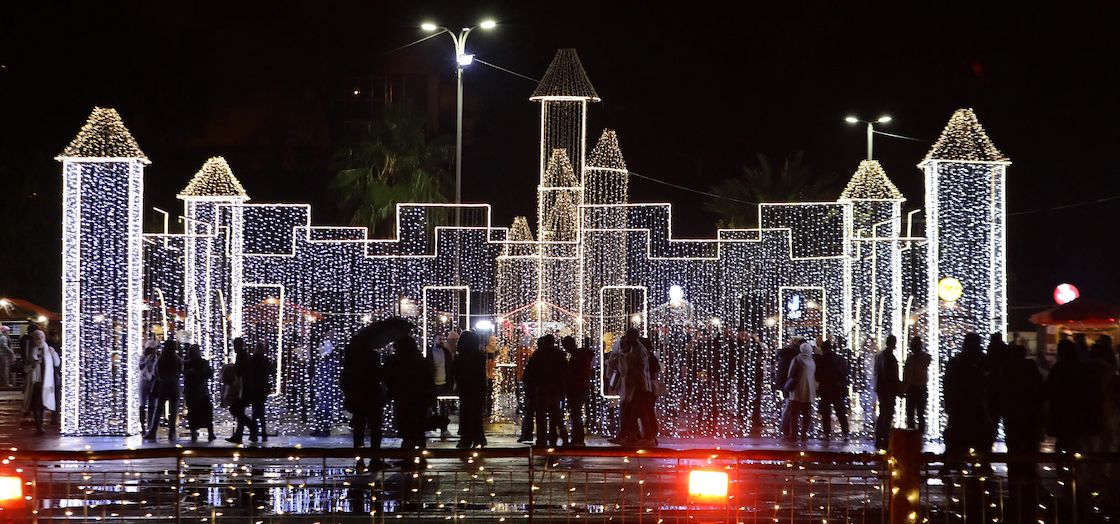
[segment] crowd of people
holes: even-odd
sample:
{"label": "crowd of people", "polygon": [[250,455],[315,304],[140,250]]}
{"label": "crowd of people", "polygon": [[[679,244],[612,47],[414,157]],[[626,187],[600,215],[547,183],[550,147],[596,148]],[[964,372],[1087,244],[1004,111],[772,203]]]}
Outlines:
{"label": "crowd of people", "polygon": [[13,343],[10,339],[11,327],[0,324],[0,387],[11,387],[13,370],[18,366],[24,375],[22,410],[23,421],[33,422],[35,435],[45,435],[44,424],[45,413],[50,411],[56,423],[61,402],[61,370],[60,337],[57,332],[46,333],[38,324],[28,323],[26,332]]}
{"label": "crowd of people", "polygon": [[[169,442],[177,441],[178,417],[181,400],[185,400],[187,424],[192,442],[198,440],[200,431],[206,429],[208,442],[215,440],[213,406],[211,386],[214,371],[197,344],[186,344],[184,349],[174,338],[160,344],[150,339],[139,361],[139,387],[141,424],[145,440],[156,441],[159,428],[166,424]],[[249,427],[250,442],[267,441],[268,437],[265,403],[272,389],[272,365],[266,354],[267,346],[261,342],[257,344],[252,354],[248,353],[243,338],[233,340],[234,360],[221,368],[220,407],[227,407],[235,421],[235,431],[226,441],[237,444],[243,443],[245,426]],[[185,349],[186,359],[180,354]]]}
{"label": "crowd of people", "polygon": [[[946,423],[943,438],[948,456],[963,459],[968,453],[990,453],[1001,429],[1009,452],[1023,454],[1038,452],[1044,436],[1053,436],[1058,452],[1111,452],[1120,446],[1120,380],[1117,373],[1117,358],[1110,336],[1100,334],[1090,346],[1084,335],[1062,339],[1057,345],[1057,361],[1050,366],[1043,359],[1029,358],[1023,343],[1007,344],[999,334],[991,335],[985,348],[982,336],[971,332],[964,337],[962,347],[945,365],[942,383]],[[811,433],[812,402],[817,402],[822,437],[826,442],[832,438],[834,415],[844,441],[849,439],[848,412],[850,367],[848,361],[834,349],[844,346],[844,340],[823,341],[819,348],[810,340],[794,338],[778,352],[773,385],[784,396],[780,426],[781,438],[789,442],[805,442]],[[919,337],[911,339],[899,374],[897,337],[888,335],[873,359],[871,384],[877,404],[874,432],[875,447],[886,449],[890,430],[895,424],[897,399],[905,400],[905,427],[926,433],[931,357]]]}

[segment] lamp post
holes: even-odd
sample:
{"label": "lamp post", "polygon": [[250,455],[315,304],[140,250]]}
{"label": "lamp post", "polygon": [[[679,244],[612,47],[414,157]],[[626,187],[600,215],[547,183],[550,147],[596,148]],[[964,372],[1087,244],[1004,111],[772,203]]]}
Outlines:
{"label": "lamp post", "polygon": [[[461,204],[461,176],[462,142],[463,85],[463,69],[473,63],[474,55],[466,52],[465,44],[470,33],[475,29],[491,30],[495,28],[497,24],[494,20],[486,19],[476,26],[463,28],[457,33],[443,27],[427,21],[420,26],[423,31],[436,34],[446,33],[452,38],[456,55],[457,80],[456,135],[455,184],[455,204]],[[459,226],[459,213],[456,209],[456,226]]]}
{"label": "lamp post", "polygon": [[865,123],[866,125],[867,147],[867,160],[873,160],[873,144],[874,124],[884,124],[889,122],[893,119],[888,115],[884,115],[874,121],[869,121],[860,119],[854,116],[847,116],[844,120],[850,124]]}

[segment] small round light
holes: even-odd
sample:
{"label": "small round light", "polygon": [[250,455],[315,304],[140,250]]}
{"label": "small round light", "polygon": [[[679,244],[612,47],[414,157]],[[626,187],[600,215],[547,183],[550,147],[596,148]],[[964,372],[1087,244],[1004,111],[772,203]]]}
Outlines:
{"label": "small round light", "polygon": [[457,60],[459,66],[468,66],[472,64],[474,59],[474,54],[460,54]]}
{"label": "small round light", "polygon": [[489,30],[494,29],[497,25],[497,21],[490,19],[488,19],[481,22],[479,27],[485,30]]}
{"label": "small round light", "polygon": [[434,23],[428,22],[426,22],[421,24],[421,29],[427,32],[433,32],[437,30],[439,28]]}
{"label": "small round light", "polygon": [[938,282],[937,289],[938,297],[942,300],[952,303],[957,301],[963,295],[963,284],[957,279],[953,277],[944,277]]}
{"label": "small round light", "polygon": [[684,296],[684,292],[680,285],[672,285],[669,289],[669,297],[671,301],[676,302],[683,300]]}
{"label": "small round light", "polygon": [[859,122],[859,119],[853,116],[848,116],[844,118],[847,123],[854,124]]}
{"label": "small round light", "polygon": [[480,320],[475,323],[475,328],[477,331],[486,332],[493,330],[493,323],[489,320]]}
{"label": "small round light", "polygon": [[876,121],[879,123],[887,123],[891,121],[892,119],[893,118],[888,115],[883,115]]}

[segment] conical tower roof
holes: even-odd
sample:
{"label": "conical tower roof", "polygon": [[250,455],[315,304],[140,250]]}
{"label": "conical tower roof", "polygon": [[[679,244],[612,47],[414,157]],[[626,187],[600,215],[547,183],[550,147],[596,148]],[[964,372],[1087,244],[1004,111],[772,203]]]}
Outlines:
{"label": "conical tower roof", "polygon": [[627,168],[620,150],[616,133],[614,130],[608,129],[604,130],[595,146],[592,150],[588,158],[587,169],[613,170],[626,172]]}
{"label": "conical tower roof", "polygon": [[922,163],[932,160],[956,160],[982,162],[1007,162],[1011,160],[997,149],[980,124],[974,111],[969,107],[955,111],[939,138],[926,156]]}
{"label": "conical tower roof", "polygon": [[553,150],[546,166],[545,177],[545,182],[552,187],[576,187],[577,184],[573,167],[568,157],[566,148],[557,148]]}
{"label": "conical tower roof", "polygon": [[840,196],[840,201],[853,200],[904,200],[904,196],[890,180],[878,161],[874,160],[863,160],[860,164]]}
{"label": "conical tower roof", "polygon": [[86,122],[82,127],[77,135],[57,158],[119,158],[138,159],[146,163],[150,162],[124,124],[116,109],[108,108],[94,107]]}
{"label": "conical tower roof", "polygon": [[524,242],[529,242],[533,241],[532,232],[525,216],[516,216],[513,221],[512,225],[507,238],[509,241]]}
{"label": "conical tower roof", "polygon": [[595,102],[601,101],[583,68],[575,49],[565,48],[558,50],[549,67],[531,96],[529,100],[558,99],[588,99]]}
{"label": "conical tower roof", "polygon": [[517,216],[514,219],[507,236],[508,243],[504,246],[503,255],[510,256],[520,256],[531,255],[534,251],[533,245],[529,244],[515,244],[512,242],[533,242],[533,235],[525,216]]}
{"label": "conical tower roof", "polygon": [[209,158],[186,186],[177,196],[181,199],[191,198],[212,199],[247,200],[248,196],[240,182],[236,178],[226,160],[220,156]]}

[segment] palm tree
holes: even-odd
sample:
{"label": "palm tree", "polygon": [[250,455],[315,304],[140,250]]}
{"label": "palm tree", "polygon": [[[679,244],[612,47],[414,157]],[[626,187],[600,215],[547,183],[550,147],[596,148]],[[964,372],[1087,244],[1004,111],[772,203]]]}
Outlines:
{"label": "palm tree", "polygon": [[836,173],[815,173],[805,161],[803,152],[798,152],[784,160],[780,165],[775,165],[766,154],[757,154],[755,163],[745,165],[738,175],[728,178],[712,186],[709,192],[725,198],[710,198],[704,205],[705,209],[719,216],[719,226],[731,228],[747,228],[757,226],[758,213],[755,205],[743,203],[823,201],[835,200],[841,188]]}
{"label": "palm tree", "polygon": [[341,212],[348,214],[351,225],[368,227],[373,233],[385,232],[394,221],[396,204],[410,202],[446,202],[448,199],[444,192],[448,182],[453,151],[451,147],[430,142],[426,136],[422,119],[408,106],[388,106],[378,119],[365,123],[354,130],[348,144],[336,150],[333,162],[336,173],[331,188],[338,198]]}

